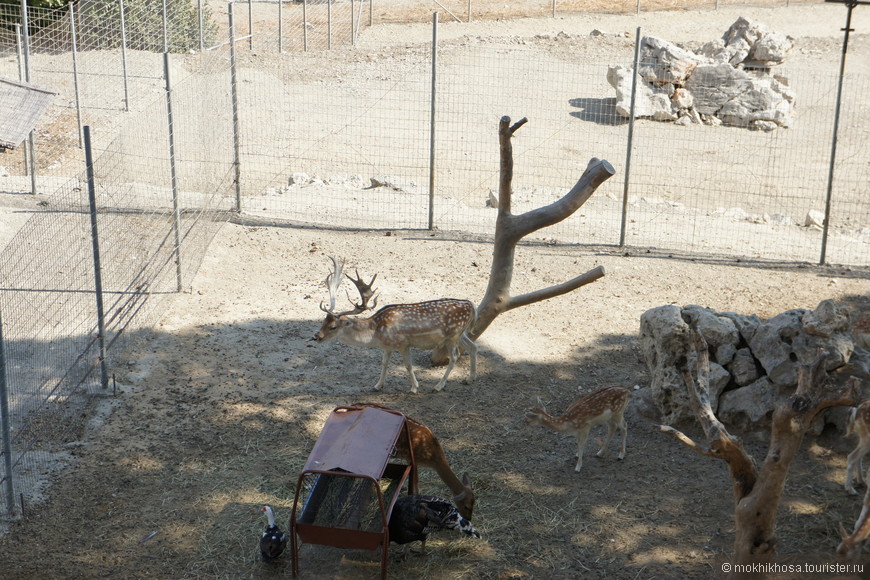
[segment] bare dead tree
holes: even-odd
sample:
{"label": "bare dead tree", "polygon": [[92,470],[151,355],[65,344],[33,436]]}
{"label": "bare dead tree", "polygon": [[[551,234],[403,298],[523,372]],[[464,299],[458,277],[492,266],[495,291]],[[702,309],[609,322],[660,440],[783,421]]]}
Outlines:
{"label": "bare dead tree", "polygon": [[[478,308],[478,318],[468,335],[474,340],[481,336],[497,316],[507,311],[568,293],[605,275],[604,267],[600,266],[563,283],[513,297],[510,292],[516,247],[523,237],[543,228],[561,222],[579,209],[603,182],[615,174],[615,170],[609,162],[592,157],[578,182],[560,199],[546,206],[515,216],[511,210],[513,160],[511,139],[514,133],[528,121],[526,117],[511,125],[510,117],[502,116],[499,125],[500,160],[499,194],[492,263],[487,290]],[[448,359],[445,351],[435,351],[432,356],[433,363],[442,364]]]}
{"label": "bare dead tree", "polygon": [[812,364],[800,366],[797,387],[792,395],[779,401],[773,413],[770,442],[767,454],[759,469],[738,438],[732,436],[713,413],[709,396],[709,357],[707,343],[693,327],[691,331],[697,358],[697,383],[687,365],[678,369],[688,389],[693,409],[707,438],[706,446],[698,443],[673,427],[662,425],[660,429],[685,444],[698,453],[725,461],[731,474],[735,507],[735,521],[734,560],[739,563],[747,563],[754,559],[776,554],[776,537],[775,533],[777,514],[790,465],[801,445],[804,436],[818,413],[830,407],[855,404],[859,399],[859,379],[852,377],[845,384],[839,386],[828,380],[825,368],[824,352],[820,352]]}

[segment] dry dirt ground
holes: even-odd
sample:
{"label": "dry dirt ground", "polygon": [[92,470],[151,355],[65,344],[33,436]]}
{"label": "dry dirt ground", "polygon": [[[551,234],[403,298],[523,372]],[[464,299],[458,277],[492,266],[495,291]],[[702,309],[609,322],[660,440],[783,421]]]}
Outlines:
{"label": "dry dirt ground", "polygon": [[[442,441],[455,471],[471,475],[478,498],[473,521],[484,536],[478,540],[441,533],[430,537],[428,556],[409,555],[389,563],[392,578],[711,578],[728,557],[734,535],[730,482],[723,463],[696,455],[658,431],[654,417],[631,411],[627,457],[617,462],[614,448],[601,460],[588,455],[582,474],[573,472],[573,439],[523,422],[523,411],[541,402],[557,413],[582,393],[608,384],[646,385],[649,379],[636,340],[640,314],[661,304],[693,304],[766,317],[794,308],[814,308],[822,299],[838,299],[858,313],[870,314],[870,272],[845,268],[725,262],[650,254],[626,254],[605,248],[528,245],[518,251],[513,292],[518,294],[557,283],[601,265],[607,276],[568,295],[504,314],[480,337],[479,379],[467,385],[468,361],[463,357],[443,392],[431,391],[443,369],[429,367],[427,353],[417,352],[413,360],[421,383],[420,394],[410,395],[404,370],[395,354],[383,392],[372,392],[380,366],[380,352],[308,341],[319,327],[329,255],[343,256],[364,275],[377,272],[382,304],[451,296],[480,300],[486,285],[492,248],[487,241],[416,231],[358,232],[232,222],[221,229],[190,291],[167,300],[167,316],[153,329],[135,336],[115,367],[122,394],[99,404],[114,407],[111,415],[96,413],[83,444],[72,448],[76,460],[54,481],[49,496],[0,539],[0,575],[5,578],[269,578],[290,576],[289,553],[271,565],[260,562],[256,541],[264,525],[259,508],[265,502],[275,507],[281,526],[287,527],[296,479],[329,412],[336,406],[369,400],[393,407],[429,425]],[[842,483],[850,442],[834,432],[807,440],[792,468],[779,514],[780,553],[829,557],[838,542],[837,524],[851,525],[860,510],[860,498],[844,493]],[[375,578],[379,573],[377,553],[306,546],[301,551],[302,578]],[[421,490],[446,497],[450,493],[433,473],[423,470]],[[748,436],[747,445],[758,458],[767,450],[763,439]],[[680,17],[691,23],[704,15],[685,12]]]}

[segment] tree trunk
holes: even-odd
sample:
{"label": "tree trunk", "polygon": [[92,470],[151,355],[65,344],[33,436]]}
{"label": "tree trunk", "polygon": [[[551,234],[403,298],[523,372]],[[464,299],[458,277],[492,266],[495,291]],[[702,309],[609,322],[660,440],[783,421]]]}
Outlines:
{"label": "tree trunk", "polygon": [[820,352],[813,364],[800,367],[797,386],[794,394],[779,401],[773,413],[770,443],[766,457],[760,469],[756,469],[754,460],[744,449],[737,438],[731,436],[712,411],[708,392],[709,360],[707,344],[694,327],[692,333],[697,355],[697,385],[687,368],[680,369],[696,415],[708,439],[708,448],[703,447],[670,426],[660,426],[661,430],[673,436],[699,453],[726,461],[732,477],[735,506],[735,534],[733,559],[737,563],[748,563],[776,554],[776,523],[779,506],[791,463],[799,450],[805,434],[818,414],[829,407],[856,404],[860,398],[859,379],[851,377],[844,386],[833,385],[827,378],[824,353]]}
{"label": "tree trunk", "polygon": [[[487,290],[478,308],[478,318],[468,335],[474,340],[480,337],[498,315],[509,310],[565,294],[605,276],[604,268],[599,266],[566,282],[518,296],[511,296],[510,291],[516,247],[523,237],[540,229],[560,222],[576,212],[591,196],[602,183],[615,174],[613,166],[606,161],[592,158],[583,174],[571,190],[560,199],[549,205],[518,215],[511,214],[513,163],[511,137],[527,121],[526,117],[511,126],[509,117],[503,116],[499,124],[500,160],[499,201],[493,249],[493,257]],[[443,364],[447,362],[447,353],[438,349],[431,357],[434,364]]]}

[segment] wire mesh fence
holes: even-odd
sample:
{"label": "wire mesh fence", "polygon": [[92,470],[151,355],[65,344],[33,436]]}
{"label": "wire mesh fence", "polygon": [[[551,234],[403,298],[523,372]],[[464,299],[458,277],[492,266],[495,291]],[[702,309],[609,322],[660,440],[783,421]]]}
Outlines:
{"label": "wire mesh fence", "polygon": [[[492,41],[464,38],[439,43],[435,24],[431,43],[389,45],[382,38],[368,46],[362,29],[385,18],[377,2],[254,2],[223,6],[181,3],[175,19],[136,13],[137,2],[96,4],[38,15],[47,21],[28,43],[16,28],[0,27],[0,74],[31,80],[60,94],[41,135],[94,122],[96,220],[100,245],[106,329],[101,337],[96,316],[91,218],[84,172],[55,186],[47,178],[61,154],[37,140],[43,186],[57,190],[3,250],[0,293],[11,426],[3,454],[13,462],[17,489],[37,490],[42,471],[62,460],[81,429],[81,415],[94,396],[106,392],[99,339],[108,344],[111,364],[122,344],[160,314],[160,298],[185,287],[228,211],[335,227],[440,229],[487,235],[493,231],[498,180],[498,121],[502,115],[531,120],[514,137],[513,212],[520,213],[554,202],[569,190],[593,157],[606,159],[618,170],[574,216],[541,233],[548,241],[658,249],[666,252],[785,261],[819,262],[823,231],[806,217],[824,211],[831,188],[826,261],[863,266],[870,264],[870,202],[864,192],[870,171],[867,132],[870,107],[861,96],[870,91],[870,79],[851,73],[844,81],[838,156],[829,180],[830,150],[838,78],[834,61],[817,68],[783,68],[777,71],[797,97],[791,126],[767,131],[740,126],[630,119],[620,110],[608,75],[613,66],[632,67],[633,39],[623,36],[564,35]],[[14,179],[27,175],[27,165],[4,155],[0,160]],[[128,36],[120,22],[122,13],[152,36]],[[458,15],[462,2],[449,5]]]}
{"label": "wire mesh fence", "polygon": [[[559,242],[613,244],[759,259],[819,262],[823,234],[818,216],[825,214],[837,80],[834,70],[777,69],[776,74],[797,97],[791,126],[759,131],[748,125],[664,122],[642,117],[635,122],[630,142],[628,116],[619,112],[607,71],[615,65],[631,69],[631,39],[611,39],[598,50],[616,48],[625,56],[590,57],[587,48],[572,46],[578,38],[540,38],[522,45],[457,42],[380,51],[375,65],[369,53],[290,54],[243,72],[242,110],[247,112],[242,128],[243,212],[329,225],[382,228],[432,227],[483,234],[492,233],[498,172],[497,122],[502,114],[531,119],[515,139],[514,209],[523,212],[555,201],[573,185],[592,156],[609,160],[619,176],[605,183],[580,213],[544,233]],[[835,164],[836,201],[831,205],[826,262],[867,265],[870,239],[865,224],[870,208],[859,184],[867,178],[867,141],[862,136],[866,106],[860,96],[868,87],[868,78],[851,74],[843,92],[843,135],[853,136]]]}
{"label": "wire mesh fence", "polygon": [[[15,496],[4,495],[5,513],[15,513],[17,505],[38,501],[45,475],[63,467],[70,458],[71,443],[80,439],[87,410],[96,397],[113,393],[102,369],[123,363],[121,348],[161,313],[161,298],[187,288],[217,228],[225,221],[234,190],[232,112],[226,88],[229,84],[229,60],[225,54],[202,54],[175,64],[167,53],[162,81],[186,70],[177,87],[169,85],[138,112],[130,112],[119,132],[93,132],[94,213],[91,209],[86,171],[61,183],[2,250],[0,308],[2,314],[6,393],[9,411],[0,454],[12,470],[0,476],[0,484],[14,483]],[[99,243],[99,271],[95,265],[94,237]],[[101,296],[104,316],[100,320],[96,297]],[[202,106],[203,101],[215,104],[217,112]]]}

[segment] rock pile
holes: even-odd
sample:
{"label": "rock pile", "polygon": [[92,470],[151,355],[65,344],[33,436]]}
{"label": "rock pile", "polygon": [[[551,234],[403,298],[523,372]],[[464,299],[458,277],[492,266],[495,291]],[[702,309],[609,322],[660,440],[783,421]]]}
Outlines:
{"label": "rock pile", "polygon": [[[635,117],[644,117],[681,124],[702,123],[713,125],[723,124],[767,130],[790,126],[795,98],[786,78],[771,73],[771,67],[782,64],[793,46],[792,38],[740,17],[725,33],[720,40],[710,42],[693,52],[662,39],[650,36],[643,37],[640,46]],[[607,80],[616,91],[616,111],[624,117],[630,116],[632,83],[635,76],[631,67],[617,65],[608,67]]]}
{"label": "rock pile", "polygon": [[[661,414],[663,424],[675,424],[694,417],[685,386],[676,366],[688,360],[694,373],[696,357],[690,341],[689,325],[695,326],[708,343],[710,354],[710,391],[713,410],[724,423],[743,429],[768,426],[773,409],[779,399],[792,393],[797,383],[798,366],[812,362],[821,348],[826,355],[826,368],[833,380],[846,381],[851,375],[862,379],[862,388],[870,388],[870,352],[854,341],[850,314],[848,308],[826,299],[815,310],[793,309],[763,321],[758,316],[714,311],[706,307],[666,305],[649,310],[640,317],[640,344],[651,375],[650,395]],[[846,408],[831,409],[816,427],[821,429],[827,421],[842,429],[845,421]]]}

